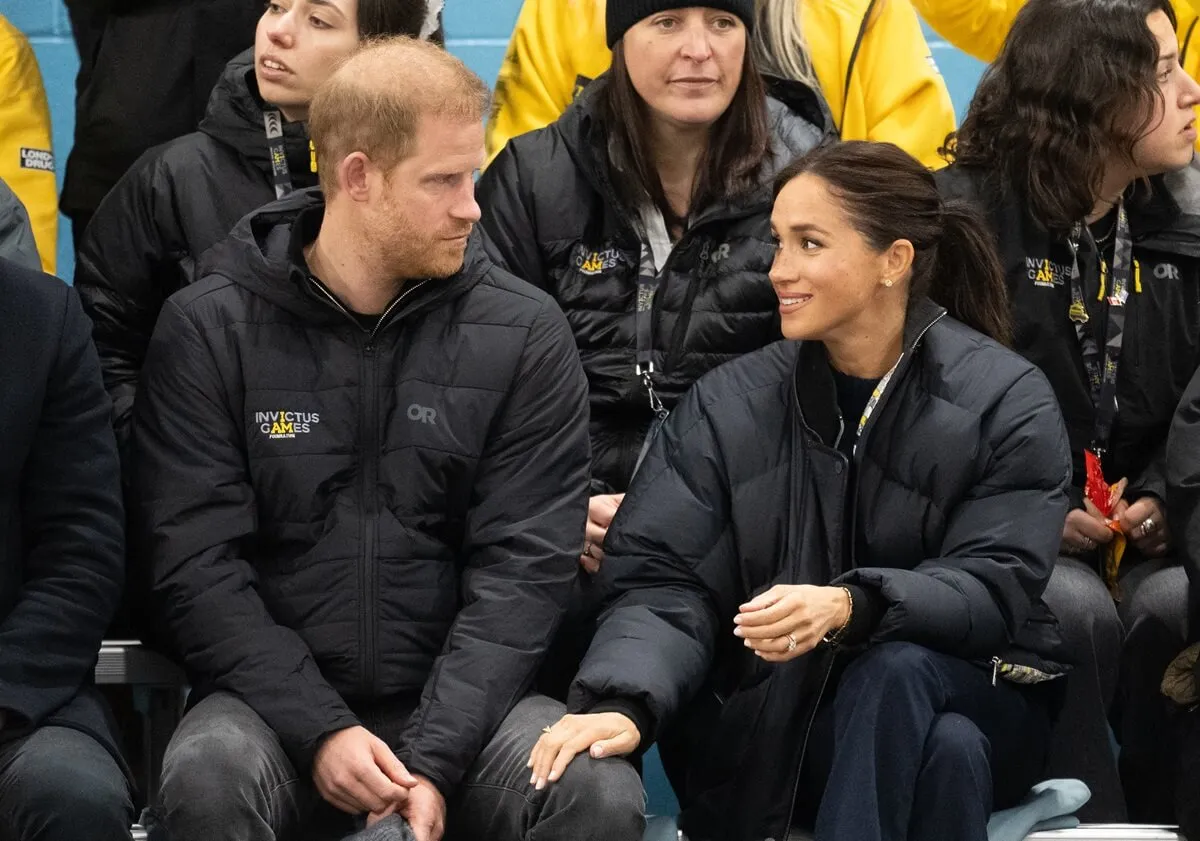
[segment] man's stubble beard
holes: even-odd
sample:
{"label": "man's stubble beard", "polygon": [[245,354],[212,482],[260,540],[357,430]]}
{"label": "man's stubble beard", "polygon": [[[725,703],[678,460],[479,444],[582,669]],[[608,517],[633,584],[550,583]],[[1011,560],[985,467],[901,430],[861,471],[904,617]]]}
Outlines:
{"label": "man's stubble beard", "polygon": [[397,277],[446,279],[456,274],[464,267],[465,249],[450,255],[444,240],[418,233],[418,229],[404,213],[392,212],[384,215],[374,239],[381,249],[382,263],[390,267],[392,274]]}

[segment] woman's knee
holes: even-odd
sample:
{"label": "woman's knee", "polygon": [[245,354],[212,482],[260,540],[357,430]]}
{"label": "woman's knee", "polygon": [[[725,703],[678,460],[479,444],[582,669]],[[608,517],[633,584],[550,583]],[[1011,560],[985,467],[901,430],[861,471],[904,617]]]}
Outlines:
{"label": "woman's knee", "polygon": [[990,766],[990,744],[978,726],[966,716],[955,713],[943,713],[937,716],[927,738],[923,768],[935,767],[946,769],[958,773],[976,773]]}
{"label": "woman's knee", "polygon": [[1073,648],[1085,647],[1111,650],[1115,656],[1123,636],[1123,627],[1112,597],[1099,575],[1077,560],[1069,558],[1059,558],[1042,598],[1057,618],[1065,642]]}
{"label": "woman's knee", "polygon": [[1170,630],[1179,637],[1181,643],[1187,638],[1189,585],[1186,573],[1181,565],[1163,567],[1137,579],[1136,585],[1127,589],[1121,604],[1120,613],[1126,629],[1133,629],[1138,623],[1150,621]]}
{"label": "woman's knee", "polygon": [[902,687],[923,685],[936,679],[935,656],[931,650],[918,644],[906,642],[886,642],[871,647],[855,658],[847,667],[838,688],[837,699],[855,698],[865,691],[884,693],[897,690]]}

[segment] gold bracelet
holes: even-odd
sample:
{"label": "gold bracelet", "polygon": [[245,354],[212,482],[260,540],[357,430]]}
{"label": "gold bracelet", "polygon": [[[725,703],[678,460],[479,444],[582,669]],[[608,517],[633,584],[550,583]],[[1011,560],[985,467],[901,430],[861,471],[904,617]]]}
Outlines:
{"label": "gold bracelet", "polygon": [[822,641],[831,646],[839,644],[850,625],[853,617],[854,604],[852,592],[848,588],[844,586],[840,588],[846,593],[849,604],[849,610],[847,619],[840,628],[828,633],[824,636]]}

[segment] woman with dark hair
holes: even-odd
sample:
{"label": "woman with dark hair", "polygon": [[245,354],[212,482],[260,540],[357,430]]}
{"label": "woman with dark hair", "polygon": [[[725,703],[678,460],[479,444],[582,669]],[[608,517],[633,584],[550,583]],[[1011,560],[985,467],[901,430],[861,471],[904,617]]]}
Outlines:
{"label": "woman with dark hair", "polygon": [[530,757],[536,787],[553,784],[576,754],[623,755],[649,744],[667,727],[681,729],[691,750],[680,825],[691,841],[785,838],[794,825],[815,826],[817,841],[984,841],[990,810],[1014,804],[1042,772],[1059,672],[1056,622],[1039,598],[1051,571],[1068,503],[1069,453],[1054,394],[1037,368],[1002,346],[1010,332],[1005,282],[984,225],[966,204],[941,200],[930,172],[893,145],[852,142],[816,150],[781,173],[771,222],[779,243],[771,274],[787,340],[725,365],[699,381],[663,425],[610,530],[602,576],[610,599],[572,691],[568,715],[547,730]]}
{"label": "woman with dark hair", "polygon": [[[936,153],[955,124],[954,106],[926,41],[919,17],[910,0],[754,0],[756,16],[751,34],[751,47],[761,72],[801,82],[821,92],[835,118],[841,138],[893,142],[930,166],[944,165]],[[611,54],[605,43],[606,0],[524,0],[498,76],[487,136],[489,160],[512,138],[547,125],[560,116],[585,86],[610,68]]]}
{"label": "woman with dark hair", "polygon": [[770,181],[780,166],[826,138],[831,127],[819,94],[798,83],[780,83],[768,89],[755,67],[747,33],[754,24],[753,0],[614,0],[607,5],[607,35],[615,58],[610,72],[588,88],[556,123],[512,141],[482,176],[478,191],[484,227],[496,258],[514,274],[550,292],[563,308],[574,330],[591,389],[593,497],[581,563],[591,573],[601,565],[605,531],[632,476],[649,432],[699,376],[720,364],[779,338],[778,305],[767,278],[773,247],[769,237]]}
{"label": "woman with dark hair", "polygon": [[[1166,0],[1030,0],[1017,16],[998,59],[985,73],[961,129],[947,149],[954,164],[938,176],[945,195],[968,197],[985,211],[1000,247],[1014,312],[1014,348],[1043,370],[1055,390],[1070,436],[1075,478],[1057,566],[1045,598],[1059,616],[1078,667],[1070,678],[1052,773],[1083,778],[1095,793],[1086,819],[1120,820],[1125,812],[1106,717],[1120,683],[1117,730],[1131,819],[1170,822],[1170,785],[1162,776],[1173,764],[1159,752],[1170,743],[1161,728],[1164,703],[1157,690],[1164,668],[1185,641],[1186,576],[1178,566],[1167,562],[1173,525],[1166,516],[1166,437],[1174,411],[1200,359],[1200,178],[1191,166],[1200,88],[1181,68],[1172,7]],[[1168,629],[1179,645],[1151,642]],[[1085,495],[1090,460],[1094,491]],[[1110,593],[1121,596],[1119,615]]]}

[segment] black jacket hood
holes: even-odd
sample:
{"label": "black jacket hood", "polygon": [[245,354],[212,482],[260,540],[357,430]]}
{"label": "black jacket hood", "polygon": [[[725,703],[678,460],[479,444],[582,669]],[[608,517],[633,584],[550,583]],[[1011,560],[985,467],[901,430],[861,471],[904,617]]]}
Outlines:
{"label": "black jacket hood", "polygon": [[[254,69],[254,50],[250,47],[229,62],[211,94],[205,116],[199,126],[199,131],[232,148],[269,176],[273,171],[264,122],[264,112],[270,109],[259,96]],[[283,125],[285,146],[289,167],[297,186],[301,186],[304,179],[297,176],[311,175],[313,168],[306,123],[285,121]]]}

